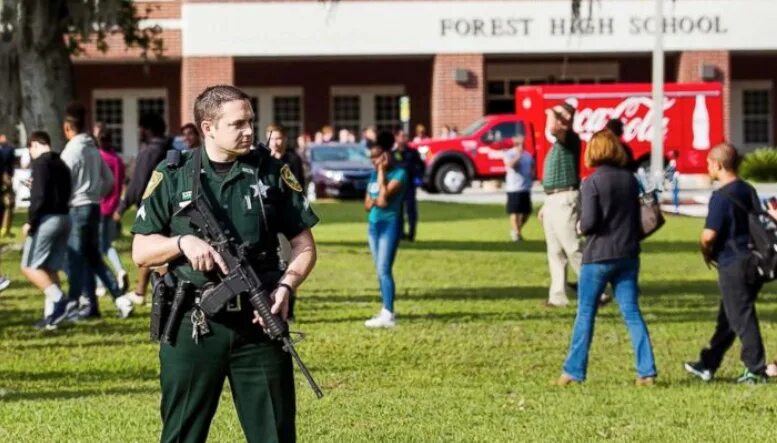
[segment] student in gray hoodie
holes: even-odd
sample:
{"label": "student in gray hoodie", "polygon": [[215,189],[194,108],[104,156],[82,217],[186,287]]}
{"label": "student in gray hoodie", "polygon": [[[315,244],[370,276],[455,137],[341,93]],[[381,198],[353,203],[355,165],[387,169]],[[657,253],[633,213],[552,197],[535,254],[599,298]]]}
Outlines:
{"label": "student in gray hoodie", "polygon": [[63,127],[68,142],[61,154],[61,158],[70,169],[73,193],[70,205],[70,215],[72,228],[68,242],[67,269],[69,288],[67,299],[55,306],[51,321],[55,325],[64,319],[81,320],[100,316],[98,305],[94,292],[87,294],[88,303],[78,308],[79,298],[85,287],[85,279],[97,276],[112,295],[120,317],[125,318],[129,316],[133,308],[132,302],[120,293],[117,281],[104,262],[98,245],[101,199],[111,191],[114,179],[109,169],[101,157],[92,137],[85,132],[85,108],[80,103],[74,103],[68,106]]}

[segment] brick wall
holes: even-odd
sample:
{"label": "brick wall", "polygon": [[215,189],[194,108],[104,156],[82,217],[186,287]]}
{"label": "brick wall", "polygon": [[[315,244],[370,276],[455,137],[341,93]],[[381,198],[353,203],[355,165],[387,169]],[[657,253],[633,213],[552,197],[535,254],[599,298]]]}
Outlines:
{"label": "brick wall", "polygon": [[[439,54],[434,57],[432,79],[431,110],[432,134],[438,134],[443,125],[455,126],[462,130],[484,114],[484,56],[480,54]],[[463,69],[469,72],[469,80],[463,84],[457,83],[454,78],[455,69]]]}
{"label": "brick wall", "polygon": [[196,98],[206,87],[219,84],[234,84],[234,63],[232,57],[184,57],[181,63],[181,121],[185,123],[193,120],[193,106]]}
{"label": "brick wall", "polygon": [[180,114],[181,89],[180,84],[180,64],[176,62],[144,64],[136,63],[132,64],[78,63],[74,66],[73,74],[76,99],[86,105],[88,110],[87,121],[93,123],[92,108],[95,89],[152,89],[161,88],[166,90],[168,101],[168,125],[170,133],[177,133],[181,125]]}
{"label": "brick wall", "polygon": [[723,84],[723,101],[724,135],[726,139],[731,139],[730,120],[731,84],[731,72],[730,53],[727,51],[686,51],[679,54],[677,77],[677,82],[699,82],[703,81],[701,74],[702,67],[705,65],[712,65],[717,68],[719,76],[717,80]]}
{"label": "brick wall", "polygon": [[411,129],[417,122],[430,127],[431,58],[382,60],[374,58],[365,58],[358,60],[341,60],[269,61],[235,59],[235,85],[245,88],[268,87],[303,87],[303,103],[304,131],[313,133],[324,125],[332,123],[330,87],[338,86],[403,85],[411,100]]}

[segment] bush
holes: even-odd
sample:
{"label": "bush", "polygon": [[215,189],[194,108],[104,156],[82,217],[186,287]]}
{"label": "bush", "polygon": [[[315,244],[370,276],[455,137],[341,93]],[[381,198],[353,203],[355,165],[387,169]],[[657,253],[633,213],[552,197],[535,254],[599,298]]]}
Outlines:
{"label": "bush", "polygon": [[745,179],[757,182],[777,182],[777,148],[763,147],[745,155],[740,166],[740,175]]}

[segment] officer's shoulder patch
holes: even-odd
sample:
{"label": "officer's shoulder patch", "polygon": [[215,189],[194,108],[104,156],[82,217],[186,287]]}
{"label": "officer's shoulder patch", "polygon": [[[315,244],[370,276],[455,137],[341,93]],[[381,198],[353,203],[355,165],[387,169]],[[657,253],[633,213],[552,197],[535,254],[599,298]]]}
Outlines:
{"label": "officer's shoulder patch", "polygon": [[283,165],[280,171],[280,175],[284,183],[292,189],[297,192],[302,192],[302,187],[293,174],[288,165]]}
{"label": "officer's shoulder patch", "polygon": [[163,181],[164,177],[163,173],[159,171],[153,171],[143,195],[142,199],[148,198],[154,191]]}

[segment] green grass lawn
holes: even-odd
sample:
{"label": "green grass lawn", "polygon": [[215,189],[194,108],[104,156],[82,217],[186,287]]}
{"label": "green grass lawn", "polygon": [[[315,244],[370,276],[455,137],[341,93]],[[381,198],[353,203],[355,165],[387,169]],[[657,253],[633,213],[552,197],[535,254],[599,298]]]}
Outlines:
{"label": "green grass lawn", "polygon": [[[318,402],[298,373],[298,436],[304,442],[527,441],[758,441],[777,437],[777,385],[738,386],[733,383],[741,368],[738,344],[733,347],[715,382],[705,385],[686,376],[680,363],[695,358],[713,330],[718,301],[714,272],[707,270],[697,252],[696,240],[703,223],[699,219],[670,218],[666,226],[645,244],[642,259],[642,305],[654,345],[660,380],[655,388],[637,388],[628,335],[615,303],[600,311],[590,358],[589,379],[584,385],[561,388],[550,384],[560,373],[575,313],[574,307],[552,311],[539,307],[547,293],[548,278],[542,233],[536,219],[531,219],[524,244],[508,243],[508,226],[501,207],[422,203],[418,242],[401,244],[396,263],[398,328],[388,331],[365,330],[362,322],[380,308],[376,278],[366,243],[366,227],[360,202],[317,204],[322,223],[314,230],[319,246],[319,263],[299,295],[297,327],[308,335],[298,349],[327,394]],[[118,321],[108,300],[102,299],[104,319],[43,334],[29,327],[41,316],[42,298],[18,273],[19,252],[3,252],[1,269],[15,281],[0,297],[0,441],[146,442],[156,440],[160,431],[157,346],[148,341],[148,306],[141,307],[130,320]],[[211,430],[211,442],[243,441],[242,433],[227,388]],[[771,285],[762,294],[759,310],[768,356],[777,354],[777,289]],[[130,265],[127,237],[118,242],[126,264]]]}

